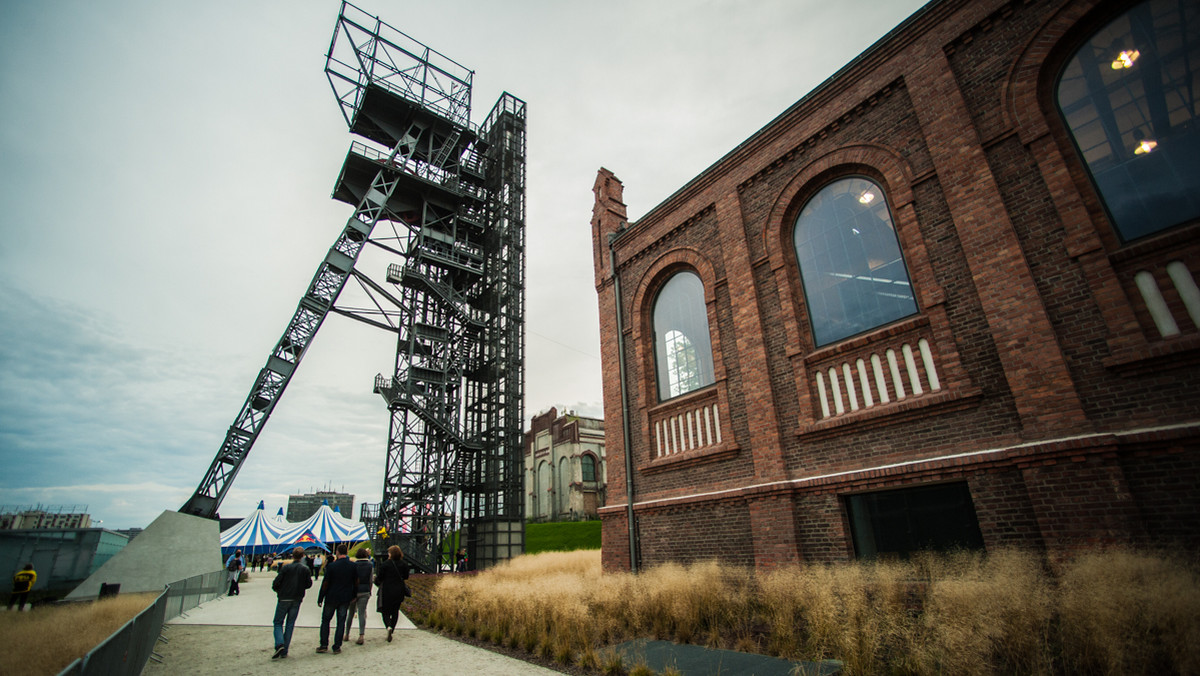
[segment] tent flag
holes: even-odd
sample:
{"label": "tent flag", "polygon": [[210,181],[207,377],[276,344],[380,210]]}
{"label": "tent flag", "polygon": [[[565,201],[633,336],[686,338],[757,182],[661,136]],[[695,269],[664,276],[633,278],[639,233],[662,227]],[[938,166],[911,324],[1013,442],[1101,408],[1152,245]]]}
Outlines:
{"label": "tent flag", "polygon": [[281,554],[289,553],[296,547],[302,547],[306,549],[314,546],[326,551],[330,551],[330,547],[318,539],[311,532],[306,531],[293,540],[284,543],[278,548],[277,552]]}

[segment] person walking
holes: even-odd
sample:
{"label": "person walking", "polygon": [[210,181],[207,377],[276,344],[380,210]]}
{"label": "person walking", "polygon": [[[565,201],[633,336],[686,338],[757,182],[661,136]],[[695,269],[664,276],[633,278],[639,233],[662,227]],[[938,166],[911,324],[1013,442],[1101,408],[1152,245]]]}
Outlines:
{"label": "person walking", "polygon": [[18,604],[18,612],[23,611],[29,595],[37,579],[37,574],[32,563],[26,563],[22,570],[13,575],[13,589],[8,604],[7,609],[12,610],[14,603]]}
{"label": "person walking", "polygon": [[239,581],[241,572],[245,567],[245,560],[242,556],[242,552],[238,548],[227,560],[225,565],[228,575],[230,585],[228,595],[231,596],[240,594]]}
{"label": "person walking", "polygon": [[388,548],[388,559],[380,564],[374,583],[380,588],[379,595],[379,611],[382,615],[384,623],[388,630],[386,641],[391,642],[398,619],[400,607],[405,597],[410,595],[405,582],[409,575],[408,569],[403,560],[403,555],[399,546],[395,545]]}
{"label": "person walking", "polygon": [[356,554],[354,563],[356,572],[357,585],[356,590],[357,596],[351,607],[346,627],[345,642],[349,640],[356,608],[357,610],[359,634],[356,644],[363,646],[364,642],[367,607],[371,596],[374,564],[370,559],[371,551],[365,547],[360,547]]}
{"label": "person walking", "polygon": [[272,584],[272,589],[277,593],[277,603],[273,622],[275,650],[272,659],[287,658],[295,624],[306,590],[312,586],[311,570],[303,563],[304,549],[297,546],[292,553],[293,559],[292,563],[281,566]]}
{"label": "person walking", "polygon": [[355,598],[357,582],[355,565],[347,558],[347,545],[343,542],[336,547],[337,557],[325,565],[323,579],[318,596],[318,607],[323,605],[319,639],[320,643],[316,653],[327,653],[329,648],[329,637],[331,620],[336,615],[337,620],[332,649],[334,654],[340,654],[346,627],[347,614],[351,601]]}

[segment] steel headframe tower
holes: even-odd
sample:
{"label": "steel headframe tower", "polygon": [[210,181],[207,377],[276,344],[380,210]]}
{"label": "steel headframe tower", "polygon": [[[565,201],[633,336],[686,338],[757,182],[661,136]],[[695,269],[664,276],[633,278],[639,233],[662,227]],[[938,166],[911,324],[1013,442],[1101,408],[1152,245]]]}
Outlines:
{"label": "steel headframe tower", "polygon": [[[320,265],[287,330],[269,357],[203,482],[180,511],[212,517],[324,318],[332,311],[397,334],[397,353],[391,375],[377,375],[374,389],[388,404],[390,424],[382,502],[363,506],[362,517],[377,532],[376,548],[398,543],[413,563],[431,573],[454,554],[442,545],[457,527],[475,567],[484,567],[524,552],[522,481],[523,454],[525,103],[505,92],[479,129],[470,122],[472,71],[344,1],[327,57],[326,72],[350,131],[362,139],[352,142],[332,196],[356,209]],[[395,258],[381,284],[354,267],[366,243]],[[349,277],[372,299],[366,310],[334,306]]]}

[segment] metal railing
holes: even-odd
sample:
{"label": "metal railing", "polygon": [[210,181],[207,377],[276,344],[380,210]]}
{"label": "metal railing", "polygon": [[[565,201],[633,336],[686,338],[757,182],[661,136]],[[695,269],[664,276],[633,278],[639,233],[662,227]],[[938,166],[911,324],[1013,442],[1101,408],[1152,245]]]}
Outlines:
{"label": "metal railing", "polygon": [[161,636],[164,623],[223,593],[226,573],[222,570],[195,576],[169,584],[153,603],[81,658],[76,660],[62,671],[59,676],[123,675],[138,676],[154,654],[153,648]]}

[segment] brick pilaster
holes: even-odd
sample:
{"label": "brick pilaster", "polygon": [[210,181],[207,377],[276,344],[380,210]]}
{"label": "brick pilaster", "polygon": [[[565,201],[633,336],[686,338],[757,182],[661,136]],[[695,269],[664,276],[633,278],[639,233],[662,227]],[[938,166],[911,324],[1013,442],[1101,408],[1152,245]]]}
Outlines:
{"label": "brick pilaster", "polygon": [[912,54],[912,62],[919,65],[906,78],[906,84],[918,105],[916,111],[965,256],[1026,435],[1035,437],[1056,431],[1087,428],[1086,418],[1045,308],[1009,217],[963,98],[943,50],[928,45]]}

